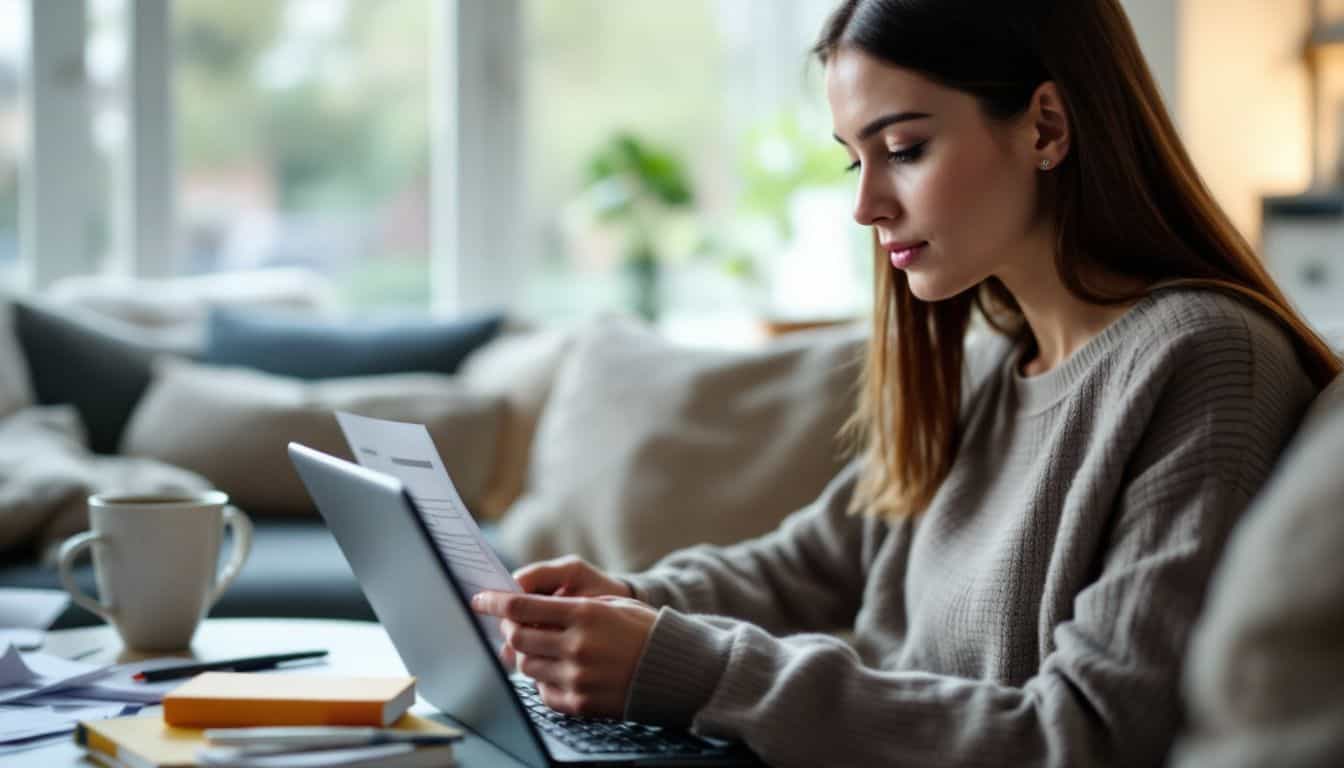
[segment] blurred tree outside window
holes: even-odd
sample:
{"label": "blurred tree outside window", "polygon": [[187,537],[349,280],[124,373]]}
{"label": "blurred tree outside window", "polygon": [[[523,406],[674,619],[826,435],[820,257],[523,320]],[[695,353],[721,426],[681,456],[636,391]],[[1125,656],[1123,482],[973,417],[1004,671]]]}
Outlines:
{"label": "blurred tree outside window", "polygon": [[307,266],[332,277],[347,305],[427,306],[429,298],[429,219],[430,0],[176,0],[173,6],[174,86],[179,173],[180,227],[184,237],[183,272],[195,274],[277,266]]}
{"label": "blurred tree outside window", "polygon": [[16,279],[19,262],[19,234],[21,170],[26,144],[27,116],[23,95],[28,47],[27,27],[28,0],[0,0],[0,286],[10,284]]}
{"label": "blurred tree outside window", "polygon": [[[593,211],[582,199],[592,159],[622,134],[671,152],[687,170],[700,213],[723,210],[731,203],[732,160],[722,136],[723,47],[715,13],[716,0],[684,0],[672,4],[661,0],[524,0],[525,165],[531,235],[538,248],[530,257],[522,305],[525,311],[542,319],[570,318],[598,311],[631,309],[621,269],[626,245],[622,230],[594,225]],[[663,260],[685,261],[695,249],[695,232],[689,216],[673,215],[656,229]]]}
{"label": "blurred tree outside window", "polygon": [[[807,41],[831,2],[736,0],[622,0],[524,0],[525,161],[530,234],[537,248],[531,253],[522,308],[540,320],[566,319],[603,311],[640,311],[623,277],[631,263],[629,223],[603,214],[609,184],[593,185],[585,175],[608,148],[627,140],[663,151],[688,178],[692,209],[663,205],[655,224],[640,224],[653,239],[661,269],[663,321],[701,323],[689,336],[713,335],[728,315],[827,317],[855,314],[868,298],[862,280],[869,270],[859,230],[849,216],[853,180],[842,173],[847,161],[824,116],[819,68],[808,71]],[[799,39],[780,40],[760,22],[796,22]],[[769,64],[752,68],[765,52]],[[802,90],[803,97],[773,98]]]}

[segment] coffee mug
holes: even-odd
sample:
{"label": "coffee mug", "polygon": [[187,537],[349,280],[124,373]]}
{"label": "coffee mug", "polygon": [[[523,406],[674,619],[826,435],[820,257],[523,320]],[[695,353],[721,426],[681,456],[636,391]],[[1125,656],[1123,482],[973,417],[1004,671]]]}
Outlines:
{"label": "coffee mug", "polygon": [[[90,530],[67,539],[59,549],[59,579],[74,601],[112,624],[129,650],[169,651],[187,648],[201,620],[238,575],[251,549],[252,525],[244,513],[228,504],[228,496],[218,490],[196,493],[127,494],[99,494],[88,497]],[[82,592],[72,577],[71,566],[83,551],[92,547],[99,600]],[[233,530],[233,549],[226,567],[216,575],[224,527]]]}

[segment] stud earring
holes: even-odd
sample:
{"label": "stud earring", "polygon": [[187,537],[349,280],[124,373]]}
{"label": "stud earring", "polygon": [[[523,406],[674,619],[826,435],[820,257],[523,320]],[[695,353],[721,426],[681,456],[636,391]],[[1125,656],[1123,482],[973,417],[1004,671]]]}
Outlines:
{"label": "stud earring", "polygon": [[1046,159],[1041,161],[1039,166],[1040,170],[1044,171],[1048,171],[1052,166],[1052,160]]}

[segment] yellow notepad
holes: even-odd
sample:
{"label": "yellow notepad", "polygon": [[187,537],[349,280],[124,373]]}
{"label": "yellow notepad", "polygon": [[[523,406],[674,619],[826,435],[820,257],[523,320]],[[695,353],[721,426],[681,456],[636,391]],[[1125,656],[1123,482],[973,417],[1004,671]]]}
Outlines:
{"label": "yellow notepad", "polygon": [[414,677],[358,677],[247,673],[208,672],[198,676],[167,694],[163,701],[163,719],[168,725],[198,728],[285,725],[345,725],[386,726],[395,722],[415,701]]}
{"label": "yellow notepad", "polygon": [[[91,757],[108,764],[130,768],[184,768],[197,765],[196,753],[208,745],[202,729],[172,727],[156,716],[136,716],[79,723],[74,736],[76,743],[88,750]],[[395,762],[405,766],[420,764],[443,765],[451,762],[452,745],[435,745],[418,748]],[[408,714],[399,719],[392,727],[399,730],[418,732],[462,735],[460,730],[417,716]]]}

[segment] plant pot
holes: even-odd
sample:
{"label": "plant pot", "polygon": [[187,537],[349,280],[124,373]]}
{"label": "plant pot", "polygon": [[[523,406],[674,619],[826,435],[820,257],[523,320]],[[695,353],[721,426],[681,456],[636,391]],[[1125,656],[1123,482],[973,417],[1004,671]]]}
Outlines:
{"label": "plant pot", "polygon": [[661,310],[661,267],[655,253],[650,248],[639,248],[631,252],[624,262],[623,268],[627,285],[627,301],[630,308],[639,316],[649,322],[656,322]]}

